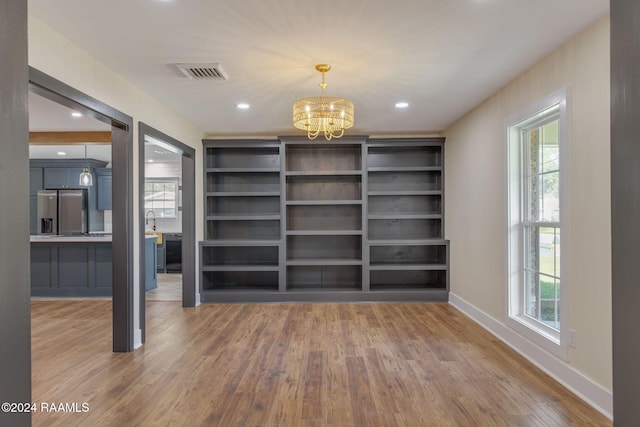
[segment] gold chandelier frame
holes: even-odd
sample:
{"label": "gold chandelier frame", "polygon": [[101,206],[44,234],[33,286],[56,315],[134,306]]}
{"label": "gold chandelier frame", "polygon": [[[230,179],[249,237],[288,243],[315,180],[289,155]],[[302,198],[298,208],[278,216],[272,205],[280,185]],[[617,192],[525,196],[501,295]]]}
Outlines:
{"label": "gold chandelier frame", "polygon": [[327,64],[318,64],[315,68],[322,76],[322,80],[319,85],[321,88],[321,96],[304,98],[297,100],[293,106],[293,123],[296,128],[306,131],[308,139],[313,140],[321,134],[328,140],[343,137],[345,129],[351,128],[354,124],[354,104],[350,100],[338,97],[326,96],[324,91],[328,85],[325,81],[325,75],[332,67]]}

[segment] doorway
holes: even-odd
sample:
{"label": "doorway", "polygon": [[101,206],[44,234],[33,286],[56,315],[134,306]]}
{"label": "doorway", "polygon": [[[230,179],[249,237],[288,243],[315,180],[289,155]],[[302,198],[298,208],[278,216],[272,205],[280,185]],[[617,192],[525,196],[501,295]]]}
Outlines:
{"label": "doorway", "polygon": [[141,259],[148,259],[150,249],[145,250],[145,246],[151,248],[148,244],[149,236],[154,236],[156,244],[157,289],[145,289],[143,285],[153,281],[148,280],[147,274],[154,274],[148,269],[140,268],[141,297],[140,302],[142,342],[146,340],[145,325],[145,305],[147,293],[155,300],[174,300],[172,294],[177,296],[183,307],[196,307],[195,270],[195,149],[142,122],[138,123],[139,141],[145,141],[139,145],[139,174]]}
{"label": "doorway", "polygon": [[29,67],[29,90],[50,100],[73,109],[107,124],[111,127],[111,160],[113,172],[112,183],[112,305],[113,352],[128,352],[134,350],[134,335],[133,328],[135,315],[134,304],[133,268],[135,260],[133,248],[133,173],[133,118],[99,101],[32,67]]}

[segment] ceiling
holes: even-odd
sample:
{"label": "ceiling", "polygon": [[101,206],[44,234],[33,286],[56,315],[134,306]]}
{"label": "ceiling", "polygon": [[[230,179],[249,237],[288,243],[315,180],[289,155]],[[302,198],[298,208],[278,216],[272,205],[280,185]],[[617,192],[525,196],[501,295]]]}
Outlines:
{"label": "ceiling", "polygon": [[[72,115],[73,110],[34,93],[29,92],[29,132],[60,132],[63,136],[63,132],[96,131],[111,131],[111,126],[92,117],[84,115],[78,117]],[[88,158],[111,162],[111,144],[98,143],[88,140],[81,143],[69,144],[64,141],[65,137],[61,136],[60,144],[48,144],[44,145],[30,144],[29,149],[29,159],[81,159],[85,157],[85,145],[87,149],[86,154]],[[151,138],[145,141],[145,161],[159,163],[171,163],[180,164],[182,155],[166,148],[162,142]]]}
{"label": "ceiling", "polygon": [[[421,134],[441,131],[543,57],[600,17],[608,13],[609,0],[220,0],[55,0],[29,0],[30,14],[90,53],[112,70],[127,79],[211,136],[291,135],[298,133],[291,125],[291,105],[298,98],[319,95],[320,76],[313,67],[318,63],[330,63],[333,69],[327,74],[327,95],[346,97],[355,103],[355,126],[347,133],[368,135]],[[229,76],[228,80],[188,80],[170,64],[185,63],[219,63]],[[408,101],[409,108],[398,109],[393,106],[398,101]],[[250,103],[249,110],[240,110],[235,107],[240,102]]]}

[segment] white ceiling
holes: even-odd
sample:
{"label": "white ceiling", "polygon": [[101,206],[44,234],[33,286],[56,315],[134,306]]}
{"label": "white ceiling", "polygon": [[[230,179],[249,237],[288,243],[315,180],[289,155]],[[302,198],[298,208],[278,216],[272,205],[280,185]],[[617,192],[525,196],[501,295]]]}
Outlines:
{"label": "white ceiling", "polygon": [[[84,115],[80,117],[72,116],[73,110],[34,93],[29,92],[29,131],[34,132],[104,131],[111,131],[111,126],[92,117]],[[85,157],[85,145],[87,149],[86,157],[111,162],[111,144],[98,143],[88,140],[81,144],[66,144],[62,140],[60,144],[50,145],[43,145],[29,144],[29,159],[81,159]],[[161,145],[163,141],[145,140],[145,159],[157,163],[165,163],[180,164],[182,155],[170,151]]]}
{"label": "white ceiling", "polygon": [[[291,105],[298,98],[318,95],[320,76],[314,69],[315,63],[330,63],[333,68],[327,75],[327,94],[349,98],[355,103],[356,123],[350,134],[414,134],[441,131],[504,85],[608,11],[610,0],[207,0],[29,0],[29,10],[32,15],[92,54],[110,68],[147,92],[210,135],[281,135],[298,133],[291,125]],[[182,76],[169,65],[183,62],[220,63],[230,77],[224,81],[192,81]],[[408,101],[410,107],[401,111],[393,107],[397,101]],[[250,110],[238,110],[235,106],[240,102],[250,103]]]}

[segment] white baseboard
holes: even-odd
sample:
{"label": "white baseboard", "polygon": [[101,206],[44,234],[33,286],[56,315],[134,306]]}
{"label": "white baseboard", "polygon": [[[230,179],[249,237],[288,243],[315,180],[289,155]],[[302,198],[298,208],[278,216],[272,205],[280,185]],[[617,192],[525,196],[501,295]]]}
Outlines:
{"label": "white baseboard", "polygon": [[613,397],[612,393],[574,369],[566,362],[546,351],[515,332],[503,324],[453,293],[449,293],[449,303],[479,324],[535,365],[611,420],[613,419]]}
{"label": "white baseboard", "polygon": [[142,342],[142,330],[140,329],[135,329],[134,332],[134,336],[133,349],[136,349],[141,347],[143,343]]}

